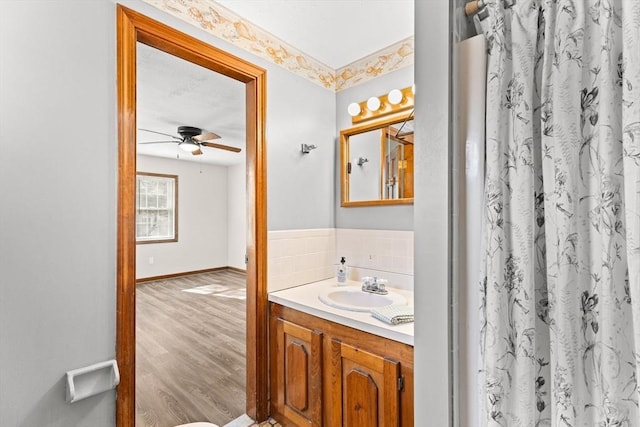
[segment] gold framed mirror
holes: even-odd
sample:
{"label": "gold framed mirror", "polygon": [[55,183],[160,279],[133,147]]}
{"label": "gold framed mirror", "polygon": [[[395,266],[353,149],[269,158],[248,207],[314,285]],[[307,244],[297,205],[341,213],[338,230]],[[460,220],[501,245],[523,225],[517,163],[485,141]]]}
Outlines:
{"label": "gold framed mirror", "polygon": [[414,169],[413,152],[413,112],[402,112],[377,119],[370,120],[365,123],[340,131],[341,149],[341,206],[346,207],[413,204],[413,173]]}

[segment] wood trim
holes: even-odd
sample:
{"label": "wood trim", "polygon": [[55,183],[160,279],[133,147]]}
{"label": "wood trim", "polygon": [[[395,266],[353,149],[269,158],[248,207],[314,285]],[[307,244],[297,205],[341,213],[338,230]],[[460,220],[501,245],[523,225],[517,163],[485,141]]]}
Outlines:
{"label": "wood trim", "polygon": [[116,353],[122,379],[117,389],[116,412],[116,426],[121,427],[135,427],[135,191],[136,153],[136,43],[140,42],[232,78],[246,84],[247,122],[247,252],[249,259],[247,268],[247,414],[260,422],[268,417],[268,394],[267,337],[267,281],[266,156],[265,140],[266,94],[266,71],[261,68],[121,5],[117,5],[117,85],[118,119],[118,189]]}
{"label": "wood trim", "polygon": [[348,135],[343,131],[340,132],[340,168],[341,200],[341,206],[344,207],[349,201],[350,196],[349,192],[350,184],[349,186],[351,169],[354,165],[350,165],[351,160],[350,155],[349,145],[347,142]]}
{"label": "wood trim", "polygon": [[307,328],[303,328],[293,323],[283,320],[283,333],[287,334],[305,341],[311,342],[313,337],[313,332]]}
{"label": "wood trim", "polygon": [[[339,336],[342,338],[334,340],[339,344],[356,345],[361,350],[374,354],[385,354],[386,356],[398,361],[405,367],[413,366],[413,346],[337,323],[317,317],[277,303],[271,302],[270,304],[271,316],[287,321],[296,325],[313,330],[321,331],[324,336]],[[327,355],[331,352],[327,347]]]}
{"label": "wood trim", "polygon": [[341,346],[341,355],[359,364],[365,365],[376,372],[383,373],[384,367],[384,361],[381,357],[365,351],[353,346],[342,343]]}
{"label": "wood trim", "polygon": [[385,408],[383,426],[396,427],[400,425],[400,410],[398,380],[401,376],[400,364],[396,361],[388,358],[383,359],[383,371],[382,369],[384,385],[383,398],[385,404]]}
{"label": "wood trim", "polygon": [[330,406],[326,410],[328,420],[334,425],[342,425],[343,388],[342,373],[342,356],[341,352],[342,344],[340,340],[332,338],[329,345],[330,349],[330,366],[325,369],[330,374],[330,380],[328,390],[330,390],[326,404]]}
{"label": "wood trim", "polygon": [[272,334],[269,338],[277,342],[271,348],[271,360],[276,362],[273,366],[271,373],[271,390],[273,394],[271,396],[272,403],[275,407],[274,413],[279,411],[284,414],[285,390],[284,386],[276,387],[276,384],[284,384],[285,380],[284,363],[280,363],[282,359],[282,356],[280,352],[285,347],[284,321],[279,318],[272,317],[270,320],[273,322],[272,327]]}
{"label": "wood trim", "polygon": [[118,5],[117,10],[117,84],[118,122],[118,165],[117,230],[116,355],[120,373],[120,382],[117,388],[116,407],[116,426],[121,427],[134,427],[135,423],[135,268],[136,255],[135,234],[135,219],[136,129],[136,31],[134,23],[125,15],[125,10]]}
{"label": "wood trim", "polygon": [[[411,115],[412,111],[400,111],[378,119],[374,119],[340,131],[340,155],[341,153],[340,166],[341,202],[341,207],[354,207],[375,206],[398,205],[414,204],[414,198],[387,199],[356,201],[350,201],[349,186],[350,177],[347,173],[347,164],[350,160],[349,146],[348,141],[349,137],[377,129],[382,129],[393,124],[407,120]],[[383,191],[382,184],[382,179],[380,191],[382,197]]]}
{"label": "wood trim", "polygon": [[312,421],[309,420],[300,415],[299,413],[285,405],[283,411],[285,417],[290,420],[294,423],[296,427],[301,427],[307,425],[312,425]]}
{"label": "wood trim", "polygon": [[136,279],[136,283],[142,283],[170,279],[192,275],[197,274],[207,273],[219,271],[224,270],[236,270],[230,267],[225,266],[219,267],[192,271],[176,273],[169,274]]}
{"label": "wood trim", "polygon": [[[179,236],[178,231],[179,231],[178,227],[179,221],[178,215],[179,193],[179,176],[177,175],[146,172],[136,171],[136,180],[138,175],[155,177],[166,178],[170,178],[174,180],[174,237],[169,239],[145,240],[140,241],[136,239],[136,245],[152,244],[163,243],[173,243],[178,242],[178,238]],[[137,195],[137,182],[136,184],[136,197]]]}
{"label": "wood trim", "polygon": [[379,199],[383,200],[385,197],[385,176],[386,158],[387,144],[386,137],[388,134],[390,126],[386,126],[382,131],[380,135],[380,161],[379,176],[380,180],[379,185]]}
{"label": "wood trim", "polygon": [[265,136],[266,102],[266,71],[262,70],[254,79],[246,84],[247,94],[247,150],[246,154],[247,170],[247,253],[248,259],[246,276],[251,278],[251,287],[248,279],[247,300],[247,369],[246,373],[247,383],[247,415],[258,421],[267,420],[269,413],[268,377],[268,334],[267,249],[267,166]]}
{"label": "wood trim", "polygon": [[321,427],[323,424],[323,417],[322,396],[323,392],[322,387],[323,365],[323,346],[322,348],[323,333],[316,330],[312,332],[311,343],[311,348],[318,351],[312,351],[311,357],[310,376],[310,408],[312,424],[315,427]]}
{"label": "wood trim", "polygon": [[357,201],[343,202],[341,206],[344,207],[352,207],[375,206],[397,205],[414,204],[414,198],[404,198],[402,199],[397,199],[377,200],[361,201]]}

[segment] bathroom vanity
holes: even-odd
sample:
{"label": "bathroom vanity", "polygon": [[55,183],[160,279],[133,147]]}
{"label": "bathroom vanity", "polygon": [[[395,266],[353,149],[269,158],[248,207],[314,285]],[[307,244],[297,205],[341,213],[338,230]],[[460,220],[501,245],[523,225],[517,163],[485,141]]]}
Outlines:
{"label": "bathroom vanity", "polygon": [[[335,278],[276,292],[270,293],[270,356],[271,416],[284,425],[309,426],[413,426],[413,324],[389,325],[374,318],[367,312],[353,312],[332,307],[320,302],[318,295],[335,284]],[[351,282],[351,286],[358,286],[358,282]]]}

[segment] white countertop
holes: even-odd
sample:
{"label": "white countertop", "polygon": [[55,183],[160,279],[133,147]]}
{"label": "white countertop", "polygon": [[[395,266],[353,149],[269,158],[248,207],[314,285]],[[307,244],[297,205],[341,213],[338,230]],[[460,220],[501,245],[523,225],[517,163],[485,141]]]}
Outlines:
{"label": "white countertop", "polygon": [[[317,317],[337,323],[413,346],[414,340],[414,322],[397,325],[390,325],[375,318],[368,312],[355,312],[332,307],[321,302],[318,297],[319,293],[329,287],[337,287],[336,278],[332,278],[269,293],[269,301],[277,303]],[[413,305],[413,292],[405,290],[388,287],[389,289],[406,297],[409,305]],[[347,286],[360,288],[360,282],[349,280]]]}

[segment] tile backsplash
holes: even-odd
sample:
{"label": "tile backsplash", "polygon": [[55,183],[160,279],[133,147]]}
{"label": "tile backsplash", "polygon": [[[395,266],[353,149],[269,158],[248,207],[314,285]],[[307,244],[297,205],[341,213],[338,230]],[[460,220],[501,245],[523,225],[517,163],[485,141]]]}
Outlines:
{"label": "tile backsplash", "polygon": [[356,229],[326,229],[269,231],[269,279],[268,288],[270,292],[333,277],[339,258],[344,256],[350,269],[349,278],[356,281],[366,275],[388,278],[390,286],[394,284],[405,289],[413,289],[413,231],[372,230]]}
{"label": "tile backsplash", "polygon": [[336,230],[332,228],[322,229],[268,231],[268,291],[274,291],[326,279],[334,274],[336,259]]}

